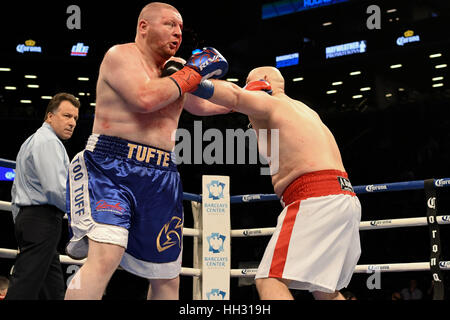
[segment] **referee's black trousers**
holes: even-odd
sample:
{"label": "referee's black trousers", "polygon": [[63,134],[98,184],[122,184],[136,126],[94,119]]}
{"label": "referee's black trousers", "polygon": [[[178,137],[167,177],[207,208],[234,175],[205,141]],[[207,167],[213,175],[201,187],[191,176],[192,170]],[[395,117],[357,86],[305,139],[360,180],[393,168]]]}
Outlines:
{"label": "referee's black trousers", "polygon": [[31,206],[21,207],[17,216],[15,223],[15,234],[20,252],[16,259],[8,291],[5,300],[60,300],[64,299],[65,289],[64,279],[57,249],[61,235],[63,212],[54,206],[46,205],[39,205],[37,206]]}

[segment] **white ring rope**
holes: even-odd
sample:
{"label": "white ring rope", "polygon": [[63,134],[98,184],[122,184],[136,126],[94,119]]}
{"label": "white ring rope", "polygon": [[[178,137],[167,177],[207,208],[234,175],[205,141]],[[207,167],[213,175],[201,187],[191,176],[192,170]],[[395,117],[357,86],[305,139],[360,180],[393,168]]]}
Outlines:
{"label": "white ring rope", "polygon": [[[188,228],[183,228],[183,235],[188,236],[199,237],[201,234],[200,230],[196,229]],[[12,211],[12,207],[11,202],[1,201],[0,202],[0,211],[7,211],[11,212]],[[65,215],[64,218],[67,219],[67,215]]]}
{"label": "white ring rope", "polygon": [[[356,265],[354,273],[392,272],[415,271],[425,271],[430,270],[430,262],[416,262],[414,263],[398,263],[388,264]],[[384,220],[362,221],[360,224],[360,230],[370,230],[405,227],[427,226],[427,217],[420,217],[418,218],[386,219]],[[267,236],[272,235],[275,229],[274,227],[265,228],[243,229],[231,230],[231,237],[244,237]],[[256,273],[257,269],[231,269],[230,274],[231,277],[254,277]],[[181,275],[188,276],[200,277],[202,273],[201,269],[193,268],[188,268],[182,267]],[[0,258],[5,258],[14,259],[17,254],[17,250],[0,248]],[[82,265],[85,260],[75,260],[65,255],[60,255],[60,259],[61,263],[65,264]],[[190,228],[183,228],[183,232],[184,236],[201,237],[201,230]],[[437,224],[450,224],[450,215],[437,216]],[[10,202],[0,201],[0,211],[12,211],[12,207]],[[443,270],[450,270],[450,261],[440,261],[440,268]]]}
{"label": "white ring rope", "polygon": [[[83,265],[86,260],[87,259],[79,260],[75,260],[66,255],[60,255],[60,262],[63,264],[79,265]],[[17,254],[17,250],[0,248],[0,258],[2,258],[15,259],[15,258]],[[181,275],[192,276],[200,276],[201,274],[201,269],[187,268],[182,267]]]}
{"label": "white ring rope", "polygon": [[[354,273],[362,273],[385,272],[394,272],[417,271],[430,271],[430,262],[417,262],[415,263],[401,263],[385,264],[363,265],[357,265],[355,268]],[[257,269],[231,269],[231,277],[254,277],[256,273]],[[450,270],[450,261],[441,261],[440,266],[441,270]]]}
{"label": "white ring rope", "polygon": [[[363,265],[356,265],[354,273],[360,273],[387,272],[419,271],[425,271],[430,270],[430,266],[429,262],[418,262],[416,263],[403,263],[385,264]],[[256,273],[257,269],[231,269],[230,276],[233,277],[254,277]],[[86,260],[75,260],[65,255],[60,255],[60,260],[62,264],[82,265]],[[201,270],[199,269],[182,267],[181,275],[188,276],[201,276]],[[9,249],[0,249],[0,258],[5,258],[14,259],[17,254],[17,250]],[[450,270],[450,261],[440,261],[440,268],[443,270]]]}
{"label": "white ring rope", "polygon": [[11,202],[1,201],[0,202],[0,210],[7,211],[11,212],[12,211],[12,207]]}
{"label": "white ring rope", "polygon": [[[417,218],[412,218],[390,219],[380,220],[364,221],[360,222],[360,230],[372,230],[394,228],[406,227],[427,226],[427,217],[419,217]],[[273,226],[268,228],[239,229],[231,230],[231,237],[247,237],[264,236],[268,236],[272,235],[275,229]],[[450,224],[450,215],[444,215],[442,216],[437,216],[437,220],[438,224]]]}
{"label": "white ring rope", "polygon": [[[360,223],[360,230],[370,230],[405,227],[426,226],[427,224],[427,217],[419,217],[417,218],[386,219],[382,220],[362,221]],[[272,235],[275,229],[274,227],[270,227],[266,228],[241,229],[231,230],[231,237],[243,237],[266,236]],[[188,236],[197,237],[201,237],[201,230],[190,228],[183,228],[183,235]],[[437,220],[438,224],[450,224],[450,215],[445,215],[441,216],[437,216]],[[0,201],[0,211],[12,211],[12,207],[10,202]]]}

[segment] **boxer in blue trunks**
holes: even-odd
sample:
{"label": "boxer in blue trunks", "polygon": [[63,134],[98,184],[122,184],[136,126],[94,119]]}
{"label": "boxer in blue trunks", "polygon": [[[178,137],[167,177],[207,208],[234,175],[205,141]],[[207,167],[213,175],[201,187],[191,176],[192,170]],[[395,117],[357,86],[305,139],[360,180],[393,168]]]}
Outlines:
{"label": "boxer in blue trunks", "polygon": [[73,258],[80,259],[86,257],[88,252],[88,238],[98,242],[116,244],[127,248],[121,262],[122,267],[139,276],[147,278],[157,277],[172,279],[180,273],[183,216],[182,205],[182,187],[175,163],[171,160],[171,153],[155,148],[104,135],[93,134],[89,139],[85,151],[78,154],[71,163],[68,184],[68,206],[71,212],[70,221],[72,234],[67,250]]}
{"label": "boxer in blue trunks", "polygon": [[219,78],[226,73],[228,66],[226,61],[214,48],[206,48],[200,53],[192,56],[187,62],[174,56],[179,48],[182,40],[183,21],[179,12],[171,5],[154,2],[144,7],[139,15],[135,42],[113,46],[105,55],[101,65],[97,84],[95,117],[93,131],[84,150],[74,157],[69,170],[67,204],[69,213],[71,238],[66,250],[69,255],[77,259],[87,258],[84,264],[72,279],[66,292],[65,299],[101,299],[110,278],[119,265],[129,272],[148,279],[151,285],[148,297],[152,299],[178,299],[179,275],[181,268],[183,216],[182,205],[182,187],[179,175],[171,155],[175,145],[174,135],[182,110],[201,116],[228,113],[230,110],[200,98],[205,98],[201,80],[211,77]]}

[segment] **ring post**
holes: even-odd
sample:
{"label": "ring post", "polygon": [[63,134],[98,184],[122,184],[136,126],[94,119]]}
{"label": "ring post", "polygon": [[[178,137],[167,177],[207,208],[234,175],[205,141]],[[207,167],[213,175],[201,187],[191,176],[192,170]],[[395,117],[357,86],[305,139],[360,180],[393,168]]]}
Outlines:
{"label": "ring post", "polygon": [[[193,268],[197,269],[201,269],[202,261],[202,239],[199,237],[193,237]],[[191,201],[191,205],[193,217],[194,225],[194,229],[198,230],[202,230],[202,207],[201,203],[195,201]],[[202,298],[201,292],[202,282],[202,277],[197,277],[193,276],[193,300],[201,300]]]}
{"label": "ring post", "polygon": [[202,300],[230,300],[230,266],[231,262],[230,245],[231,230],[230,223],[230,178],[226,176],[202,176],[202,220],[203,224],[202,241],[203,254],[202,263]]}
{"label": "ring post", "polygon": [[440,269],[440,260],[441,250],[440,231],[437,219],[437,212],[438,208],[437,203],[438,203],[434,179],[429,179],[424,181],[424,188],[427,205],[427,220],[429,228],[430,244],[430,269],[433,278],[434,286],[433,300],[444,300],[444,289],[443,276]]}

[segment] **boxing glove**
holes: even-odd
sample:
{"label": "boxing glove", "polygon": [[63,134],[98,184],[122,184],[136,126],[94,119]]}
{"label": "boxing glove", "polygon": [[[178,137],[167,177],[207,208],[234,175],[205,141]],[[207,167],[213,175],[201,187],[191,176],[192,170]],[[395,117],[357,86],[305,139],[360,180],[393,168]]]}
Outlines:
{"label": "boxing glove", "polygon": [[169,60],[165,64],[161,74],[161,77],[165,77],[169,76],[178,71],[182,69],[185,66],[181,63],[173,60]]}
{"label": "boxing glove", "polygon": [[196,91],[201,81],[210,78],[219,78],[225,75],[228,70],[228,64],[224,57],[215,49],[209,47],[202,49],[204,50],[191,56],[182,69],[169,76],[169,78],[175,82],[179,90],[180,96],[184,93]]}
{"label": "boxing glove", "polygon": [[[208,99],[213,96],[214,90],[214,86],[212,82],[208,80],[202,80],[199,85],[197,89],[195,91],[191,92],[192,94],[204,99]],[[161,77],[165,77],[169,76],[178,71],[182,69],[184,66],[182,63],[171,60],[169,60],[164,66],[163,71],[162,69]]]}
{"label": "boxing glove", "polygon": [[270,83],[262,79],[254,81],[252,81],[246,84],[246,85],[244,88],[244,89],[252,91],[262,91],[266,92],[271,95],[272,95],[272,91]]}
{"label": "boxing glove", "polygon": [[215,49],[211,47],[205,47],[202,51],[191,56],[185,65],[195,70],[201,75],[203,79],[216,78],[221,78],[227,73],[228,69],[228,64],[225,58]]}

